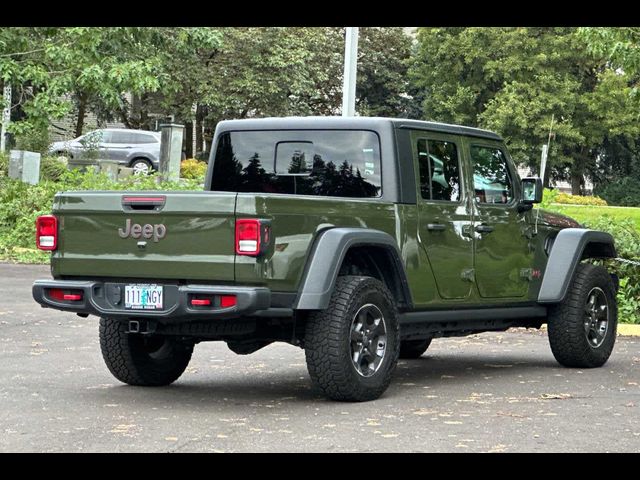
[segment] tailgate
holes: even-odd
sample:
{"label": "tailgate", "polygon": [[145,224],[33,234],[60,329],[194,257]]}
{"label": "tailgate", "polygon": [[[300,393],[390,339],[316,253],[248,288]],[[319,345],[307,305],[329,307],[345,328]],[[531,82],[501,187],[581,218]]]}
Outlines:
{"label": "tailgate", "polygon": [[234,229],[235,193],[189,192],[70,192],[56,195],[53,212],[59,219],[59,245],[51,258],[53,277],[105,277],[194,280],[234,281]]}

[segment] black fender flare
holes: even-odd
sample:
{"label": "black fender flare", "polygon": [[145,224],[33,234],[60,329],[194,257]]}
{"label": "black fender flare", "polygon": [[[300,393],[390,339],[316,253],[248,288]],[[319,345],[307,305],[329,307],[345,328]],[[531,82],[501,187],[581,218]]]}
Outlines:
{"label": "black fender flare", "polygon": [[403,297],[402,304],[410,307],[412,302],[406,274],[396,240],[389,234],[378,230],[362,228],[348,228],[338,227],[324,230],[318,234],[311,248],[298,290],[298,294],[293,306],[294,310],[319,310],[326,309],[329,305],[330,298],[342,263],[349,249],[356,246],[373,246],[385,249],[390,256],[395,271],[386,273],[397,276]]}
{"label": "black fender flare", "polygon": [[593,230],[578,228],[568,228],[560,231],[554,241],[547,264],[538,297],[538,303],[556,303],[562,301],[566,295],[578,264],[585,258],[616,258],[614,239],[609,233]]}

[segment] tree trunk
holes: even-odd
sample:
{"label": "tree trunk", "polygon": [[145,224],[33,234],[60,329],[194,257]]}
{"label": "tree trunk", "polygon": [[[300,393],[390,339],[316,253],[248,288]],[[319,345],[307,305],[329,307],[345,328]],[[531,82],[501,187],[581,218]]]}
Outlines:
{"label": "tree trunk", "polygon": [[195,156],[193,150],[193,135],[194,121],[189,121],[185,123],[185,132],[184,132],[186,144],[185,143],[186,158],[194,158]]}
{"label": "tree trunk", "polygon": [[83,134],[84,123],[86,114],[87,98],[87,94],[83,92],[79,94],[78,99],[78,114],[75,129],[75,139]]}
{"label": "tree trunk", "polygon": [[571,187],[573,195],[581,195],[582,193],[583,174],[581,169],[574,167],[571,171]]}
{"label": "tree trunk", "polygon": [[204,115],[203,114],[203,108],[199,103],[197,106],[195,123],[194,127],[196,132],[196,155],[202,152],[203,138],[203,119]]}
{"label": "tree trunk", "polygon": [[139,124],[141,129],[151,130],[149,123],[150,119],[148,114],[149,108],[149,102],[150,98],[149,94],[145,93],[140,96],[139,101]]}

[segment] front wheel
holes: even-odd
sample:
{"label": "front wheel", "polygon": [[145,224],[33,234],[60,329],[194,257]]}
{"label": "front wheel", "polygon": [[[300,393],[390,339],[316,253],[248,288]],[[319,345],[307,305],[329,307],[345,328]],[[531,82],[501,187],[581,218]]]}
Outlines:
{"label": "front wheel", "polygon": [[577,268],[572,282],[564,300],[550,309],[548,321],[548,332],[551,349],[557,361],[561,364],[568,367],[588,368],[599,367],[605,364],[612,352],[615,342],[617,326],[617,309],[615,288],[610,276],[604,267],[590,264],[580,264]]}
{"label": "front wheel", "polygon": [[119,380],[130,385],[143,386],[162,386],[171,384],[181,376],[190,361],[193,349],[193,344],[182,342],[168,336],[132,334],[126,332],[126,323],[111,319],[100,318],[100,344],[103,358],[110,372]]}
{"label": "front wheel", "polygon": [[311,313],[307,322],[305,336],[305,353],[308,370],[313,383],[319,387],[329,399],[344,401],[366,401],[376,399],[387,389],[397,362],[400,345],[398,315],[393,298],[382,282],[371,277],[355,276],[344,276],[337,279],[328,309]]}

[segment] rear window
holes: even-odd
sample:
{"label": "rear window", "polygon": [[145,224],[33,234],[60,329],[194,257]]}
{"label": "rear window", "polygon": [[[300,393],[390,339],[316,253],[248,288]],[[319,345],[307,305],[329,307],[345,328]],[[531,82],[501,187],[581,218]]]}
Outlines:
{"label": "rear window", "polygon": [[381,196],[381,180],[380,147],[378,136],[372,131],[248,131],[223,133],[219,138],[212,177],[212,191],[226,191],[368,198]]}

